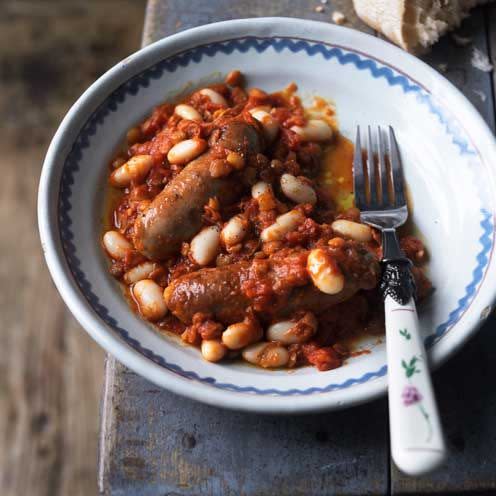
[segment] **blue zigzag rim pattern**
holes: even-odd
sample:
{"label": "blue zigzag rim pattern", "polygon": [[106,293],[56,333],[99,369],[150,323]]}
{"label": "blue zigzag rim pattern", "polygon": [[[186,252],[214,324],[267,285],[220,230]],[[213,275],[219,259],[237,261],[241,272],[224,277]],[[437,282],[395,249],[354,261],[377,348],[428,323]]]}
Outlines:
{"label": "blue zigzag rim pattern", "polygon": [[[70,213],[72,208],[71,200],[74,174],[78,172],[84,149],[90,147],[90,139],[111,112],[115,111],[128,95],[136,95],[141,89],[149,86],[150,80],[162,78],[164,71],[172,72],[193,62],[198,63],[205,57],[211,57],[218,53],[230,54],[236,51],[243,53],[253,49],[261,53],[272,47],[277,53],[287,49],[294,53],[304,51],[310,56],[320,55],[326,60],[336,59],[341,65],[351,64],[361,71],[368,71],[373,78],[382,78],[391,86],[399,86],[404,93],[416,93],[418,102],[427,106],[430,113],[436,116],[462,155],[478,155],[455,119],[446,109],[439,106],[425,89],[398,70],[385,65],[365,54],[356,52],[349,48],[337,46],[311,40],[290,38],[266,38],[248,37],[239,39],[233,39],[197,47],[175,55],[158,63],[132,78],[115,90],[93,114],[83,127],[65,162],[60,185],[58,211],[61,241],[69,267],[79,288],[98,316],[117,333],[131,347],[155,363],[182,377],[208,384],[217,388],[236,392],[283,396],[316,394],[348,388],[387,375],[387,366],[341,383],[332,383],[322,387],[281,390],[272,388],[266,389],[222,383],[211,377],[201,377],[193,371],[187,371],[142,346],[140,342],[130,336],[127,330],[121,327],[105,306],[101,304],[81,266],[74,243],[73,224]],[[482,247],[477,257],[477,264],[472,274],[474,279],[466,286],[465,295],[459,300],[457,308],[450,312],[447,320],[436,329],[434,333],[426,338],[426,346],[431,347],[445,335],[467,309],[476,294],[478,286],[483,279],[493,245],[493,225],[491,211],[481,210],[483,218],[480,224],[484,232],[479,241]]]}

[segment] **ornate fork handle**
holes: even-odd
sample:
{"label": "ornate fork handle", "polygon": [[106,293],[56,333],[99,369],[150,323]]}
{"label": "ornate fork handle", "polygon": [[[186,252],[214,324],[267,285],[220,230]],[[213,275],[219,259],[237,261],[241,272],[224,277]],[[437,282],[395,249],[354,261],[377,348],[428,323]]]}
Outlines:
{"label": "ornate fork handle", "polygon": [[384,300],[388,295],[400,305],[406,305],[410,299],[416,297],[416,288],[414,279],[411,271],[412,263],[408,258],[406,258],[399,245],[395,229],[383,229],[382,233],[383,243],[383,262],[382,260],[383,270],[380,285],[380,290]]}
{"label": "ornate fork handle", "polygon": [[385,303],[386,339],[388,354],[389,407],[392,450],[393,457],[398,466],[405,472],[412,475],[420,475],[438,466],[445,458],[445,446],[429,373],[427,357],[419,331],[415,300],[416,289],[411,269],[412,263],[401,250],[394,229],[383,229],[383,271],[380,287]]}

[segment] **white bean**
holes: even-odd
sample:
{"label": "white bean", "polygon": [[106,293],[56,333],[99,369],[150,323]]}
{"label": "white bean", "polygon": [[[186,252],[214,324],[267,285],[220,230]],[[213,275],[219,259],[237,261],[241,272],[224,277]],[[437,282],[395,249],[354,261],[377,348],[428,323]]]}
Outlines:
{"label": "white bean", "polygon": [[249,111],[253,118],[260,122],[263,128],[265,136],[269,142],[272,142],[276,137],[279,131],[279,124],[267,111],[260,109],[252,109]]}
{"label": "white bean", "polygon": [[157,283],[150,279],[145,279],[137,282],[132,288],[132,293],[138,305],[140,313],[148,320],[153,321],[159,320],[167,314],[167,307],[164,300],[161,288]]}
{"label": "white bean", "polygon": [[247,231],[246,220],[239,216],[233,216],[227,223],[223,228],[221,234],[221,239],[223,243],[227,246],[233,246],[240,243],[246,235]]}
{"label": "white bean", "polygon": [[220,341],[216,340],[203,340],[201,344],[201,352],[204,359],[211,362],[217,362],[221,360],[227,354],[227,349]]}
{"label": "white bean", "polygon": [[132,268],[125,273],[123,277],[125,284],[132,284],[144,279],[148,279],[151,273],[157,268],[157,264],[150,262],[144,262]]}
{"label": "white bean", "polygon": [[331,139],[333,135],[333,131],[331,127],[324,121],[319,119],[310,119],[305,126],[293,126],[289,129],[301,136],[304,141],[327,141]]}
{"label": "white bean", "polygon": [[298,210],[292,210],[278,217],[277,216],[275,223],[269,226],[263,230],[260,236],[263,242],[276,241],[282,239],[284,235],[294,230],[305,221],[305,215]]}
{"label": "white bean", "polygon": [[202,121],[202,118],[199,112],[195,108],[190,105],[184,104],[180,104],[175,107],[174,111],[176,115],[177,115],[183,119],[194,121]]}
{"label": "white bean", "polygon": [[266,337],[268,341],[274,341],[285,342],[285,335],[290,329],[294,327],[296,323],[292,321],[280,321],[269,326],[266,332]]}
{"label": "white bean", "polygon": [[216,257],[219,250],[220,238],[220,229],[216,226],[211,226],[203,229],[192,239],[190,246],[190,252],[191,256],[196,263],[202,266],[207,265]]}
{"label": "white bean", "polygon": [[229,152],[226,158],[226,160],[234,169],[239,170],[243,169],[245,165],[245,161],[244,157],[240,154],[236,152]]}
{"label": "white bean", "polygon": [[208,97],[212,103],[226,107],[228,106],[227,102],[223,96],[219,93],[209,88],[205,88],[199,91],[199,93],[203,95]]}
{"label": "white bean", "polygon": [[149,155],[136,155],[112,172],[110,176],[110,182],[112,186],[123,188],[128,186],[133,181],[139,181],[145,178],[153,164],[153,158]]}
{"label": "white bean", "polygon": [[334,232],[346,238],[350,238],[356,241],[361,242],[368,242],[372,240],[372,229],[367,225],[343,219],[339,219],[330,224]]}
{"label": "white bean", "polygon": [[296,203],[306,203],[315,204],[317,200],[317,196],[313,188],[299,178],[287,173],[281,176],[280,182],[282,191],[288,198]]}
{"label": "white bean", "polygon": [[266,368],[276,368],[281,367],[287,364],[289,360],[289,354],[286,348],[275,343],[270,343],[265,342],[252,345],[243,350],[242,355],[243,358],[250,363]]}
{"label": "white bean", "polygon": [[254,199],[258,199],[261,195],[268,193],[272,193],[272,189],[270,185],[270,184],[267,183],[262,181],[260,181],[253,185],[251,190],[252,196]]}
{"label": "white bean", "polygon": [[122,234],[117,231],[109,231],[104,234],[103,239],[103,243],[106,250],[112,258],[117,259],[123,259],[127,254],[133,248],[130,242]]}
{"label": "white bean", "polygon": [[225,346],[232,350],[237,350],[257,341],[262,338],[262,331],[260,327],[251,324],[247,322],[240,322],[228,326],[222,335],[222,341]]}
{"label": "white bean", "polygon": [[327,294],[336,294],[342,291],[344,287],[344,277],[336,263],[327,251],[321,248],[317,248],[310,251],[307,261],[307,269],[314,284],[319,290]]}
{"label": "white bean", "polygon": [[248,111],[252,114],[253,112],[262,111],[269,113],[270,113],[271,109],[272,108],[268,105],[259,105],[261,106],[254,107]]}
{"label": "white bean", "polygon": [[169,303],[169,301],[173,293],[173,287],[171,284],[164,289],[163,296],[164,300],[167,306]]}
{"label": "white bean", "polygon": [[205,151],[207,147],[207,142],[200,138],[192,138],[179,142],[170,149],[167,155],[168,161],[172,164],[182,165],[191,161]]}
{"label": "white bean", "polygon": [[276,208],[277,204],[275,196],[272,189],[271,185],[265,182],[261,181],[253,185],[251,190],[253,198],[257,200],[260,210],[265,211],[270,210]]}
{"label": "white bean", "polygon": [[300,343],[307,341],[315,334],[318,324],[317,320],[313,314],[308,311],[298,322],[290,321],[282,321],[275,323],[268,327],[266,334],[267,340],[279,342],[285,345]]}

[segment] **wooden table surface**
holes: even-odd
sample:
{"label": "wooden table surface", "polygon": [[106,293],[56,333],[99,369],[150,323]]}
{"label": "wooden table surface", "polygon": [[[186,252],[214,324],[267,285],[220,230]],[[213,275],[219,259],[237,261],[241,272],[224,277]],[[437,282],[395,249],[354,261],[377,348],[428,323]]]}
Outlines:
{"label": "wooden table surface", "polygon": [[[292,417],[278,417],[231,412],[197,403],[162,390],[144,380],[111,358],[107,358],[105,384],[102,405],[99,463],[99,490],[106,495],[217,495],[228,496],[370,494],[496,494],[496,395],[494,367],[496,360],[496,319],[493,315],[480,331],[460,353],[435,373],[434,380],[450,452],[447,464],[436,473],[421,479],[405,477],[396,470],[390,459],[386,399],[340,412]],[[295,0],[208,1],[204,0],[149,0],[143,40],[146,44],[183,29],[224,19],[269,15],[291,16],[329,21],[334,8],[348,14],[348,25],[375,34],[355,17],[347,0],[327,2],[323,13],[314,12],[319,1]],[[477,108],[494,131],[495,120],[493,75],[474,69],[470,63],[471,47],[457,47],[450,37],[445,37],[424,60],[447,76]],[[473,38],[473,46],[496,58],[496,7],[478,8],[460,29],[459,33]]]}
{"label": "wooden table surface", "polygon": [[50,278],[44,260],[38,234],[36,212],[37,189],[44,156],[50,141],[65,113],[82,92],[107,69],[138,48],[145,8],[145,0],[0,0],[0,224],[2,228],[0,239],[0,496],[87,496],[96,494],[96,457],[99,421],[98,406],[103,379],[104,353],[75,320],[65,306]]}

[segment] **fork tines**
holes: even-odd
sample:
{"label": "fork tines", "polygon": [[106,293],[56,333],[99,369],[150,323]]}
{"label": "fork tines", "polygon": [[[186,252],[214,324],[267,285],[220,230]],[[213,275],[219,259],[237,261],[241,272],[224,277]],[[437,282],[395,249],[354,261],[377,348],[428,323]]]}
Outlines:
{"label": "fork tines", "polygon": [[[398,208],[406,205],[404,190],[402,169],[397,142],[393,130],[390,125],[386,133],[378,126],[375,138],[371,126],[368,126],[366,135],[367,149],[365,158],[362,150],[360,126],[357,126],[357,132],[353,165],[354,189],[356,207],[362,211],[367,210],[381,210]],[[383,137],[387,133],[387,140]]]}

